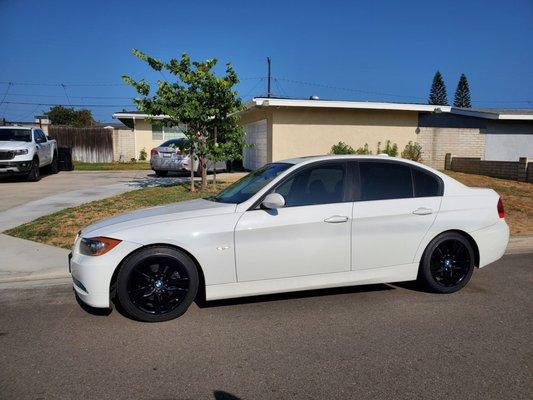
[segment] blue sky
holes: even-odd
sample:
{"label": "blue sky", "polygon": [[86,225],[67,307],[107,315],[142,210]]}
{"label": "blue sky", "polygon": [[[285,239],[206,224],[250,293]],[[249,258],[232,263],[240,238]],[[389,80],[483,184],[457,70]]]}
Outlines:
{"label": "blue sky", "polygon": [[[313,1],[156,1],[56,1],[0,0],[0,47],[2,54],[0,65],[0,117],[24,121],[49,108],[42,103],[66,104],[109,105],[104,107],[89,107],[98,120],[109,121],[113,112],[130,107],[133,90],[120,82],[123,73],[153,81],[162,78],[130,54],[132,48],[138,48],[154,56],[166,59],[188,52],[193,59],[218,58],[221,69],[225,62],[232,62],[242,81],[238,88],[244,100],[265,93],[266,56],[273,59],[274,93],[281,96],[304,97],[315,94],[325,99],[340,99],[425,102],[434,72],[439,69],[443,74],[451,101],[460,74],[464,72],[469,79],[474,106],[533,108],[533,4],[532,0],[510,1]],[[25,82],[40,85],[20,85]]]}

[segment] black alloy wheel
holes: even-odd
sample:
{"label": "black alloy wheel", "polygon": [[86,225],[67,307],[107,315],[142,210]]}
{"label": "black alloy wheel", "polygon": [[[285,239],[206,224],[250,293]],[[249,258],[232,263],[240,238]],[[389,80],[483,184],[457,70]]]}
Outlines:
{"label": "black alloy wheel", "polygon": [[117,292],[119,301],[128,314],[139,320],[149,322],[157,322],[176,318],[185,312],[196,296],[199,281],[196,267],[188,255],[173,248],[157,246],[135,254],[127,259],[119,272],[117,280]]}
{"label": "black alloy wheel", "polygon": [[30,170],[27,176],[27,180],[31,182],[36,182],[40,180],[41,179],[40,172],[39,163],[38,159],[33,159]]}
{"label": "black alloy wheel", "polygon": [[57,174],[59,171],[58,159],[58,155],[55,151],[53,157],[53,158],[51,163],[49,167],[49,172],[52,174]]}
{"label": "black alloy wheel", "polygon": [[451,293],[459,290],[467,284],[471,277],[473,272],[475,261],[474,252],[471,244],[466,238],[458,233],[450,232],[439,236],[432,241],[427,247],[422,260],[419,273],[419,280],[432,291],[440,293]]}

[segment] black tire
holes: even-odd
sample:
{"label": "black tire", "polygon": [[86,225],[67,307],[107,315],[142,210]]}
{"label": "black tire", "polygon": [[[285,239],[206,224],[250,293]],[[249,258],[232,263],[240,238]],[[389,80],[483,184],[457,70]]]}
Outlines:
{"label": "black tire", "polygon": [[51,164],[50,164],[48,169],[51,174],[56,174],[59,172],[58,155],[55,151],[53,157]]}
{"label": "black tire", "polygon": [[195,298],[198,290],[199,281],[198,272],[194,262],[187,254],[174,248],[163,246],[153,246],[132,254],[126,259],[120,268],[117,278],[116,287],[118,300],[124,311],[130,316],[138,320],[148,322],[158,322],[170,320],[181,316],[188,308]]}
{"label": "black tire", "polygon": [[162,170],[154,170],[155,174],[159,177],[166,177],[168,173],[168,171]]}
{"label": "black tire", "polygon": [[36,158],[34,158],[29,172],[27,176],[27,180],[31,182],[36,182],[40,180],[41,178],[39,164],[39,160]]}
{"label": "black tire", "polygon": [[426,287],[430,291],[438,293],[452,293],[457,291],[464,287],[468,283],[472,276],[475,264],[475,254],[471,244],[465,237],[458,233],[452,232],[439,235],[428,244],[423,254],[418,275],[418,281]]}

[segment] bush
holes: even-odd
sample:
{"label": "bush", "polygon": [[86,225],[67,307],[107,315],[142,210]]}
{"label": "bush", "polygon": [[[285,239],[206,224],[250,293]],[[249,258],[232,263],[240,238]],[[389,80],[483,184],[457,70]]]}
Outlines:
{"label": "bush", "polygon": [[341,141],[331,147],[330,155],[331,154],[339,155],[352,154],[356,154],[356,151],[349,145]]}
{"label": "bush", "polygon": [[381,146],[381,142],[378,142],[377,149],[377,154],[386,154],[392,157],[396,157],[398,154],[398,147],[396,143],[391,143],[391,141],[387,139],[385,147],[382,151]]}
{"label": "bush", "polygon": [[147,160],[147,156],[148,156],[147,152],[145,148],[141,149],[139,156],[139,161],[145,161]]}
{"label": "bush", "polygon": [[355,152],[355,154],[362,155],[371,155],[372,153],[371,149],[370,151],[369,148],[368,143],[365,143],[363,147],[359,147]]}
{"label": "bush", "polygon": [[403,158],[419,162],[422,161],[421,151],[422,149],[421,145],[416,142],[409,141],[402,153],[401,156]]}

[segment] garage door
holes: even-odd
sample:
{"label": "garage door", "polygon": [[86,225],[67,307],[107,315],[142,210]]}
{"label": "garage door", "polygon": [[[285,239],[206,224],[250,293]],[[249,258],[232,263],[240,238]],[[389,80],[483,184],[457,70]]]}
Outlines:
{"label": "garage door", "polygon": [[253,146],[244,149],[243,165],[245,169],[255,170],[267,163],[267,119],[247,124],[244,127],[246,134],[246,142]]}

